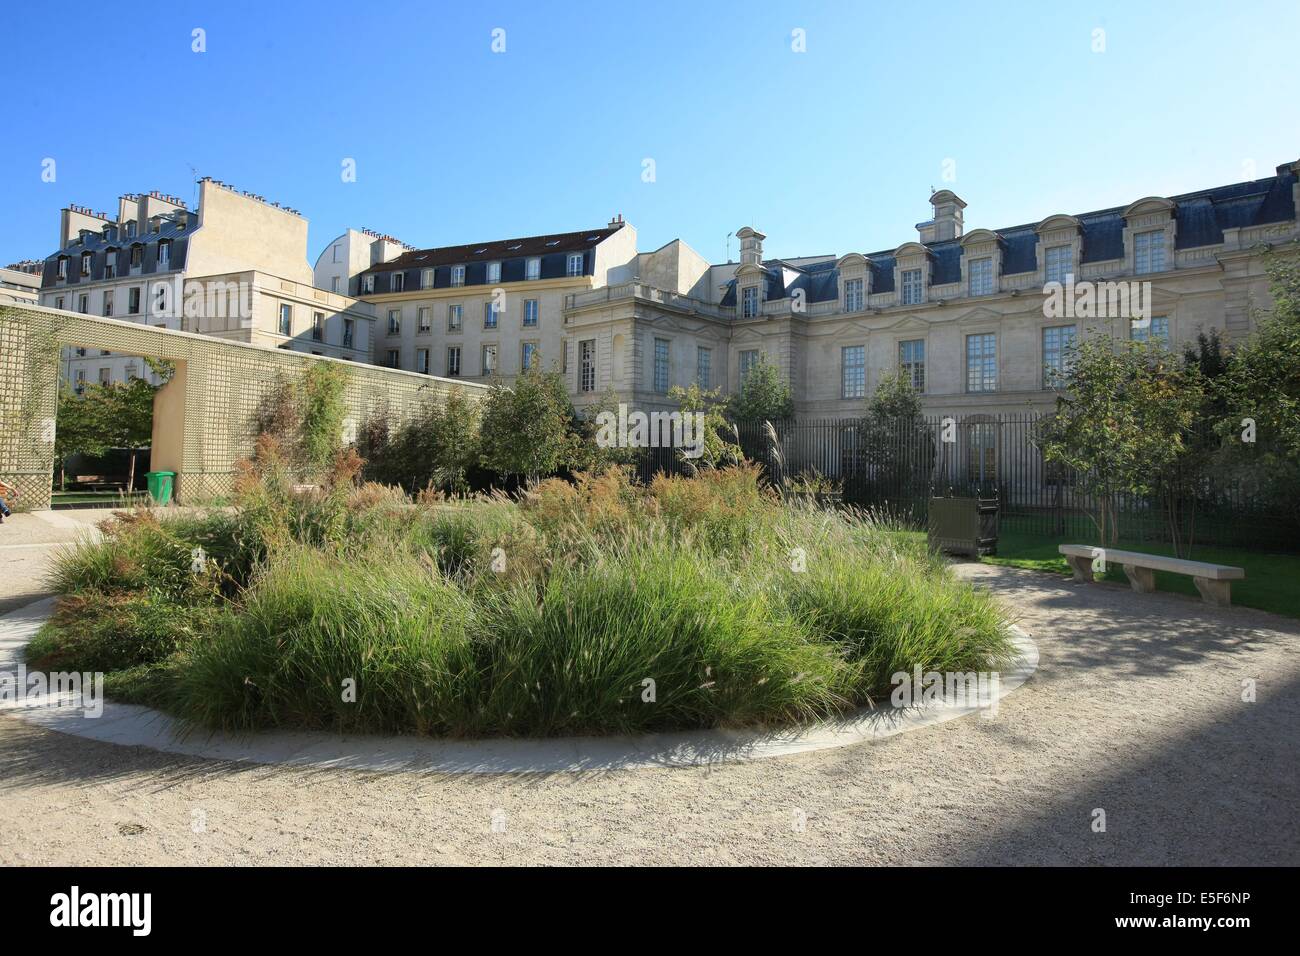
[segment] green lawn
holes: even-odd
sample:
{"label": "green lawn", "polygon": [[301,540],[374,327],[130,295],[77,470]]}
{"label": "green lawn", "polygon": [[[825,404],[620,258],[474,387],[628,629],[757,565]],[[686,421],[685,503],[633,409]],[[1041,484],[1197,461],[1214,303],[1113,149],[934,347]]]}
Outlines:
{"label": "green lawn", "polygon": [[[1190,559],[1242,567],[1246,572],[1245,580],[1232,582],[1232,603],[1300,618],[1300,554],[1284,554],[1257,552],[1225,547],[1196,546]],[[1000,534],[997,555],[983,558],[988,563],[1065,574],[1071,573],[1068,565],[1057,549],[1061,543],[1092,544],[1088,539],[1052,539],[1004,530]],[[1193,580],[1188,576],[1156,571],[1156,589],[1198,596]],[[1163,543],[1121,540],[1115,548],[1153,554],[1174,555],[1173,547]],[[1121,566],[1111,565],[1103,580],[1127,583]]]}

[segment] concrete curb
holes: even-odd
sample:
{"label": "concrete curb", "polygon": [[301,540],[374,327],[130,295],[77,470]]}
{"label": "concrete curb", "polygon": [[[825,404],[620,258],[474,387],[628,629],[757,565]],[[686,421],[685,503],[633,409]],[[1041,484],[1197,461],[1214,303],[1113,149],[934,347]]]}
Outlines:
{"label": "concrete curb", "polygon": [[[0,710],[39,727],[107,743],[147,747],[164,752],[209,759],[310,768],[439,773],[553,773],[700,766],[796,754],[878,740],[971,714],[983,708],[936,703],[906,708],[884,707],[805,727],[779,731],[710,730],[639,736],[538,739],[505,738],[471,741],[279,731],[242,735],[196,732],[183,735],[172,717],[147,707],[105,701],[101,716],[92,719],[54,694],[22,704],[0,704]],[[24,648],[52,612],[55,598],[47,598],[0,617],[0,671],[15,675],[24,661]],[[1020,687],[1037,670],[1038,647],[1021,628],[1013,626],[1018,657],[1010,669],[1001,673],[996,701]]]}

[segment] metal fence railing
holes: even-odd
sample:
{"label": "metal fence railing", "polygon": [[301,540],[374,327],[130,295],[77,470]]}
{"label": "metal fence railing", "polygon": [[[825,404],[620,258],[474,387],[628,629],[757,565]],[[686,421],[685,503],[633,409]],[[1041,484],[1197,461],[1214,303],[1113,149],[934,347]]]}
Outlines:
{"label": "metal fence railing", "polygon": [[[764,422],[736,423],[742,450],[772,478],[792,479],[814,473],[840,486],[844,503],[872,509],[918,528],[925,528],[930,498],[937,495],[998,496],[1003,531],[1088,542],[1098,539],[1094,519],[1099,501],[1087,492],[1074,470],[1047,462],[1037,440],[1042,413],[967,416],[961,420],[943,416],[883,425],[870,419],[800,420],[772,423],[778,439],[774,448]],[[1193,535],[1198,544],[1300,552],[1300,503],[1249,472],[1207,469],[1178,483],[1178,487],[1146,495],[1120,494],[1111,496],[1111,512],[1122,539],[1168,542]],[[640,479],[647,480],[656,473],[682,474],[684,466],[673,448],[650,449],[637,465]],[[1176,519],[1170,519],[1169,497],[1178,497]]]}

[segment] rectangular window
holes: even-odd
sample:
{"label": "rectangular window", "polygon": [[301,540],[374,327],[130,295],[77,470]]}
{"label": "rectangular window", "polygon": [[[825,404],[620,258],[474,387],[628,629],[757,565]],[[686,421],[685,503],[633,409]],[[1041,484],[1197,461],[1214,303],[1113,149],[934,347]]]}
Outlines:
{"label": "rectangular window", "polygon": [[1134,271],[1139,274],[1162,272],[1165,268],[1165,230],[1157,230],[1142,233],[1138,233],[1133,236],[1134,248]]}
{"label": "rectangular window", "polygon": [[865,346],[846,346],[841,349],[842,354],[841,367],[842,389],[842,399],[865,398],[866,388]]}
{"label": "rectangular window", "polygon": [[697,347],[697,381],[700,389],[707,390],[711,388],[711,349],[702,347]]}
{"label": "rectangular window", "polygon": [[486,282],[490,284],[499,283],[501,280],[501,262],[491,262],[487,264],[486,277]]}
{"label": "rectangular window", "polygon": [[967,264],[969,296],[987,295],[994,292],[993,271],[993,258],[986,257],[974,260]]}
{"label": "rectangular window", "polygon": [[967,392],[991,392],[997,389],[996,333],[966,335]]}
{"label": "rectangular window", "polygon": [[434,270],[430,268],[426,268],[421,271],[421,288],[426,289],[432,288],[434,284]]}
{"label": "rectangular window", "polygon": [[104,367],[98,370],[99,383],[102,385],[107,385],[111,384],[111,368]]}
{"label": "rectangular window", "polygon": [[759,289],[755,285],[742,290],[742,318],[750,318],[758,316],[759,312]]}
{"label": "rectangular window", "polygon": [[354,320],[346,317],[344,321],[343,342],[343,346],[349,348],[353,347],[354,343]]}
{"label": "rectangular window", "polygon": [[332,262],[336,264],[341,262],[341,245],[336,243],[332,247]]}
{"label": "rectangular window", "polygon": [[387,311],[387,334],[392,335],[400,334],[401,313],[399,309],[392,309]]}
{"label": "rectangular window", "polygon": [[374,274],[368,274],[362,277],[362,283],[363,293],[373,293],[375,286],[375,278]]}
{"label": "rectangular window", "polygon": [[493,329],[497,328],[497,315],[496,304],[494,300],[488,300],[484,305],[483,329]]}
{"label": "rectangular window", "polygon": [[424,307],[419,307],[417,311],[418,319],[418,332],[423,333],[429,333],[431,330],[431,307],[426,306]]}
{"label": "rectangular window", "polygon": [[465,285],[465,272],[466,270],[464,265],[458,265],[451,268],[451,279],[450,284],[454,287],[459,287]]}
{"label": "rectangular window", "polygon": [[484,345],[482,349],[481,359],[482,375],[489,376],[495,373],[497,369],[497,345]]}
{"label": "rectangular window", "polygon": [[521,371],[533,368],[537,366],[539,361],[539,354],[537,344],[532,342],[524,342],[521,347]]}
{"label": "rectangular window", "polygon": [[429,374],[430,367],[429,364],[429,351],[426,347],[416,350],[416,372],[423,374]]}
{"label": "rectangular window", "polygon": [[901,303],[905,305],[923,303],[923,293],[922,270],[916,269],[903,271],[901,276],[902,280],[902,288]]}
{"label": "rectangular window", "polygon": [[390,292],[400,292],[404,291],[404,281],[405,277],[403,272],[392,272],[390,275]]}
{"label": "rectangular window", "polygon": [[68,260],[65,258],[59,258],[57,265],[57,277],[60,279],[67,279],[68,269],[67,270]]}
{"label": "rectangular window", "polygon": [[1168,317],[1164,316],[1154,316],[1149,319],[1130,319],[1130,338],[1134,341],[1155,344],[1167,348],[1170,344]]}
{"label": "rectangular window", "polygon": [[592,392],[596,389],[595,340],[584,340],[579,342],[580,364],[580,390],[584,392]]}
{"label": "rectangular window", "polygon": [[55,300],[55,309],[62,310],[64,306],[64,301],[65,301],[63,296],[57,296]]}
{"label": "rectangular window", "polygon": [[758,363],[759,359],[759,354],[758,350],[743,350],[739,352],[738,371],[739,369],[738,384],[742,386],[747,375]]}
{"label": "rectangular window", "polygon": [[448,321],[447,326],[449,332],[457,332],[461,331],[463,324],[463,306],[459,304],[448,305]]}
{"label": "rectangular window", "polygon": [[844,306],[845,312],[858,312],[863,310],[864,304],[864,280],[859,278],[845,280]]}
{"label": "rectangular window", "polygon": [[279,334],[283,336],[290,336],[292,333],[292,313],[291,306],[287,304],[281,304],[279,311]]}
{"label": "rectangular window", "polygon": [[524,299],[523,326],[528,327],[534,327],[538,325],[539,313],[539,300],[535,299]]}
{"label": "rectangular window", "polygon": [[159,240],[157,248],[157,269],[161,270],[165,270],[169,268],[170,256],[170,246],[171,244],[169,240]]}
{"label": "rectangular window", "polygon": [[78,298],[78,311],[83,314],[88,314],[88,310],[89,298],[87,294],[81,294]]}
{"label": "rectangular window", "polygon": [[139,244],[131,246],[130,261],[130,266],[134,269],[138,269],[142,266],[143,250],[143,246]]}
{"label": "rectangular window", "polygon": [[132,379],[139,377],[139,371],[138,366],[133,363],[128,363],[125,368],[125,377],[128,382]]}
{"label": "rectangular window", "polygon": [[324,327],[325,317],[323,312],[313,312],[312,340],[318,342],[323,341],[324,335]]}
{"label": "rectangular window", "polygon": [[386,354],[387,354],[386,364],[389,368],[400,368],[400,349],[389,349]]}
{"label": "rectangular window", "polygon": [[584,274],[584,253],[572,253],[567,256],[566,273],[567,277],[576,277]]}
{"label": "rectangular window", "polygon": [[81,267],[80,274],[83,276],[89,276],[91,272],[93,257],[93,253],[83,253],[81,257]]}
{"label": "rectangular window", "polygon": [[1043,388],[1057,388],[1065,371],[1070,351],[1076,340],[1076,328],[1073,324],[1067,326],[1047,327],[1042,330],[1042,350]]}
{"label": "rectangular window", "polygon": [[529,258],[526,264],[526,280],[536,280],[540,278],[541,266],[541,262],[540,258]]}
{"label": "rectangular window", "polygon": [[904,377],[916,392],[921,393],[925,391],[925,340],[905,340],[899,343],[899,368]]}
{"label": "rectangular window", "polygon": [[104,294],[102,313],[104,317],[112,317],[114,309],[114,295],[112,290],[106,290]]}
{"label": "rectangular window", "polygon": [[1069,275],[1073,274],[1073,247],[1069,245],[1046,248],[1045,253],[1045,282],[1054,282],[1065,284]]}
{"label": "rectangular window", "polygon": [[108,279],[115,277],[116,259],[116,251],[107,251],[106,256],[104,274],[104,278]]}
{"label": "rectangular window", "polygon": [[331,278],[331,291],[334,293],[340,293],[341,283],[341,279],[338,275]]}
{"label": "rectangular window", "polygon": [[658,338],[654,339],[654,363],[653,368],[654,390],[659,393],[666,393],[669,387],[670,373],[670,344],[668,340]]}

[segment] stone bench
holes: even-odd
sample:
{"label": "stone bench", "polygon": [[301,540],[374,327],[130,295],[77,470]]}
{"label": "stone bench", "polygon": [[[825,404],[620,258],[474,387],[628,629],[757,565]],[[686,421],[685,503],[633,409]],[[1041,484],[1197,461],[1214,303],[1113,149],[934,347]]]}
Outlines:
{"label": "stone bench", "polygon": [[1059,550],[1073,569],[1075,580],[1093,581],[1093,562],[1099,558],[1105,565],[1120,564],[1134,591],[1148,593],[1155,590],[1154,574],[1157,570],[1191,576],[1198,591],[1206,602],[1218,606],[1226,607],[1231,605],[1231,581],[1245,579],[1245,572],[1243,568],[1135,552],[1081,545],[1060,545]]}

